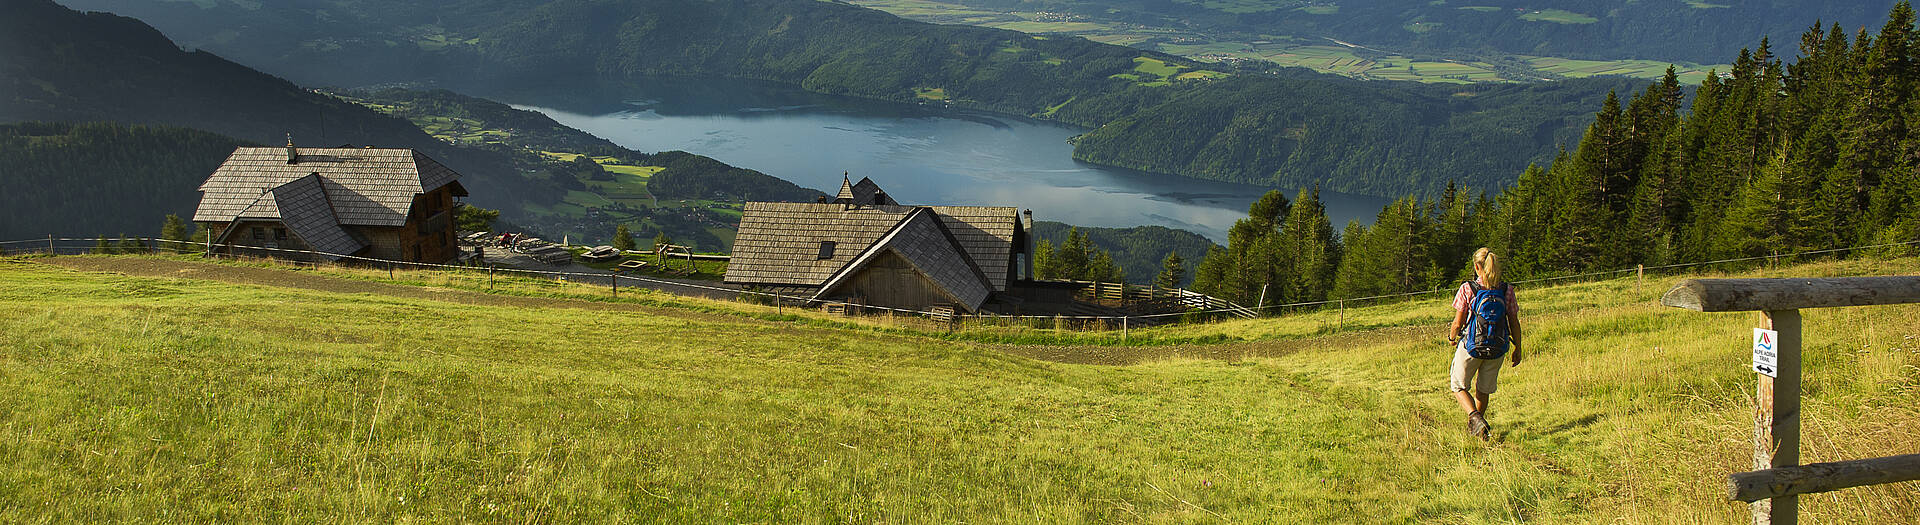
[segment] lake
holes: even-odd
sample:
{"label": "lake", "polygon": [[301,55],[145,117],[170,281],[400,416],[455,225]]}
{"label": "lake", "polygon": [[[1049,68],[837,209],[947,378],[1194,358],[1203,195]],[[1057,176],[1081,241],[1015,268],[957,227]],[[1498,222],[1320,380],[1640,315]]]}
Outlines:
{"label": "lake", "polygon": [[[685,150],[833,194],[845,173],[855,181],[868,176],[903,204],[1012,206],[1033,210],[1036,219],[1086,226],[1115,227],[1158,225],[1193,231],[1225,244],[1227,230],[1266,189],[1261,187],[1208,181],[1086,164],[1072,160],[1070,138],[1084,131],[1070,126],[999,115],[815,94],[784,86],[737,80],[707,81],[673,79],[621,85],[557,83],[516,87],[487,96],[546,114],[557,121],[639,151]],[[1352,219],[1369,224],[1388,199],[1322,192],[1336,230]]]}

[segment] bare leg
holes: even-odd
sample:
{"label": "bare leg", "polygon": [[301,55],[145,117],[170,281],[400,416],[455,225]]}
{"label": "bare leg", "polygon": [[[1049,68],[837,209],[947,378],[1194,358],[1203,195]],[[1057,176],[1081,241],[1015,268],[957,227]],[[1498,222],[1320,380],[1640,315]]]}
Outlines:
{"label": "bare leg", "polygon": [[1485,413],[1488,407],[1489,399],[1490,394],[1482,392],[1476,392],[1474,395],[1476,401],[1475,410],[1480,412]]}
{"label": "bare leg", "polygon": [[[1460,406],[1463,412],[1470,413],[1479,410],[1476,401],[1476,397],[1467,391],[1454,391],[1453,394]],[[1479,403],[1484,403],[1485,395],[1483,394],[1479,396]]]}

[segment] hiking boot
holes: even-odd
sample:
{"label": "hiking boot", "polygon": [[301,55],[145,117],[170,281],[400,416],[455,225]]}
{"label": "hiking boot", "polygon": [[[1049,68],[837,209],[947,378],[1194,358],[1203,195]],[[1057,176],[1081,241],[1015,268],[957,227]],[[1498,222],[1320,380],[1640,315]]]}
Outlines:
{"label": "hiking boot", "polygon": [[1488,440],[1490,436],[1490,426],[1485,420],[1481,412],[1472,412],[1469,416],[1469,432],[1484,441]]}

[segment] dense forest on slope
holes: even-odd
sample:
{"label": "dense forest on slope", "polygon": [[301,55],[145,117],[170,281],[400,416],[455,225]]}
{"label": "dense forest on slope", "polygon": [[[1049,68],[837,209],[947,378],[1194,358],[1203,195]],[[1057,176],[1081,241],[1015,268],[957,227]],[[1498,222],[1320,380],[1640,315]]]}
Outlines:
{"label": "dense forest on slope", "polygon": [[[185,52],[154,29],[132,19],[107,14],[75,12],[46,0],[0,0],[0,59],[0,122],[37,121],[85,122],[98,121],[190,127],[256,143],[281,144],[290,137],[300,146],[368,145],[412,148],[423,152],[465,175],[475,201],[498,207],[533,185],[510,171],[508,159],[492,152],[453,147],[430,136],[406,121],[306,89],[202,51]],[[216,165],[229,151],[212,160]]]}
{"label": "dense forest on slope", "polygon": [[[577,226],[606,235],[614,231],[611,224],[576,225],[538,222],[523,212],[529,205],[553,205],[569,195],[569,166],[514,147],[481,143],[454,145],[426,133],[412,123],[333,96],[308,90],[205,52],[186,52],[140,21],[107,14],[75,12],[45,0],[0,0],[0,75],[0,122],[41,121],[74,122],[103,121],[189,127],[231,137],[225,141],[280,144],[290,135],[299,146],[368,145],[417,149],[461,172],[474,204],[503,209],[505,221],[538,230]],[[60,184],[116,189],[105,193],[61,194],[94,199],[64,207],[9,206],[8,231],[39,236],[47,233],[106,234],[148,232],[159,225],[160,215],[130,216],[148,209],[188,214],[197,200],[197,186],[233,149],[209,150],[211,140],[183,129],[66,128],[39,126],[14,130],[16,142],[33,145],[33,151],[8,152],[15,161],[32,154],[43,165],[78,171],[6,171],[4,180],[49,174],[67,177]],[[816,193],[777,179],[676,151],[659,160],[674,165],[662,173],[671,196],[684,199],[750,186],[767,199],[810,200]],[[498,103],[443,93],[439,98],[421,95],[410,100],[429,110],[498,119],[544,144],[581,147],[597,154],[617,151],[644,162],[655,156],[630,152],[531,112],[519,111]],[[701,231],[707,224],[679,220],[670,235],[707,239],[703,246],[719,250],[725,241]],[[86,209],[128,213],[121,221],[95,224]],[[102,166],[151,165],[151,169],[84,169],[90,161]],[[182,170],[195,165],[206,168],[189,177]],[[23,192],[43,198],[53,189]],[[63,159],[103,154],[99,159]],[[63,136],[57,140],[20,137]]]}
{"label": "dense forest on slope", "polygon": [[[1585,116],[1572,108],[1591,107],[1598,93],[1640,85],[1630,79],[1590,79],[1543,84],[1451,86],[1396,83],[1397,90],[1377,89],[1379,83],[1316,75],[1308,77],[1259,78],[1240,77],[1193,86],[1165,101],[1146,104],[1080,137],[1073,156],[1082,161],[1231,182],[1290,188],[1320,186],[1340,192],[1395,197],[1410,193],[1436,193],[1451,183],[1480,188],[1499,188],[1527,161],[1502,152],[1537,152],[1550,155],[1557,146],[1577,143]],[[1061,112],[1074,115],[1079,110],[1070,106]]]}
{"label": "dense forest on slope", "polygon": [[[393,2],[330,0],[302,6],[140,1],[68,0],[68,4],[138,15],[189,39],[189,44],[220,51],[299,80],[320,83],[432,82],[447,85],[488,85],[557,78],[631,79],[645,75],[712,76],[774,81],[818,92],[906,102],[925,101],[1056,120],[1096,128],[1075,155],[1090,161],[1205,178],[1288,186],[1310,180],[1331,190],[1395,196],[1410,190],[1436,194],[1450,180],[1497,188],[1531,161],[1546,161],[1584,125],[1586,112],[1607,90],[1625,87],[1625,80],[1573,80],[1537,86],[1497,85],[1463,88],[1399,82],[1351,82],[1340,77],[1293,71],[1226,71],[1171,56],[1071,38],[1038,37],[1010,31],[910,22],[882,12],[817,0],[623,1],[452,0]],[[1247,108],[1224,108],[1220,100],[1258,101]]]}
{"label": "dense forest on slope", "polygon": [[984,8],[1045,11],[1159,27],[1191,28],[1217,35],[1274,35],[1304,39],[1331,38],[1411,54],[1501,53],[1595,59],[1641,58],[1709,63],[1724,59],[1763,36],[1795,34],[1817,19],[1852,29],[1871,23],[1893,5],[1894,1],[1834,2],[1815,0],[1478,0],[1459,2],[1419,0],[1256,0],[1225,2],[1137,0],[945,0],[951,3]]}
{"label": "dense forest on slope", "polygon": [[1492,197],[1449,191],[1437,200],[1406,197],[1384,208],[1372,226],[1348,225],[1339,236],[1330,235],[1310,196],[1292,204],[1276,193],[1261,201],[1230,233],[1229,247],[1211,252],[1198,271],[1195,288],[1243,301],[1256,282],[1293,282],[1283,301],[1308,301],[1430,289],[1468,278],[1466,255],[1485,245],[1504,257],[1508,280],[1655,265],[1786,255],[1816,250],[1874,246],[1873,253],[1914,253],[1920,235],[1920,115],[1920,35],[1911,6],[1903,1],[1892,10],[1879,33],[1850,33],[1840,26],[1815,27],[1799,38],[1796,61],[1785,62],[1767,39],[1736,57],[1730,78],[1707,78],[1697,90],[1689,112],[1683,112],[1685,93],[1673,77],[1626,97],[1607,97],[1578,147],[1545,166],[1527,168],[1515,185]]}
{"label": "dense forest on slope", "polygon": [[1150,283],[1160,270],[1162,261],[1170,253],[1179,254],[1187,263],[1190,278],[1192,263],[1200,260],[1214,244],[1203,236],[1192,232],[1158,226],[1144,226],[1125,228],[1079,227],[1063,223],[1047,221],[1035,221],[1034,236],[1038,241],[1060,246],[1067,245],[1070,229],[1083,234],[1094,248],[1105,252],[1122,271],[1126,282],[1140,284]]}
{"label": "dense forest on slope", "polygon": [[8,190],[0,193],[0,240],[19,240],[50,235],[91,237],[101,235],[155,236],[160,230],[163,216],[171,213],[190,218],[199,197],[198,186],[238,147],[249,143],[221,135],[184,128],[110,124],[24,123],[0,125],[0,179]]}

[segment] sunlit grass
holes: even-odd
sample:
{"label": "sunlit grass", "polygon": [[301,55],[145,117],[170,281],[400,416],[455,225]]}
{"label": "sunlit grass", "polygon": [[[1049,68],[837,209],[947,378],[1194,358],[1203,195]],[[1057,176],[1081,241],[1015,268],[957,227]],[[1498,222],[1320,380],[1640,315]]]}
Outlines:
{"label": "sunlit grass", "polygon": [[[620,297],[641,310],[475,305],[449,294],[368,295],[68,271],[30,259],[0,259],[0,443],[0,521],[609,521],[1214,522],[1508,522],[1741,523],[1747,516],[1719,493],[1724,474],[1748,468],[1752,374],[1744,368],[1752,314],[1703,314],[1658,306],[1653,300],[1681,275],[1521,288],[1527,361],[1504,372],[1492,413],[1496,442],[1486,446],[1468,437],[1444,389],[1447,349],[1437,341],[1446,310],[1439,298],[1346,308],[1344,329],[1335,309],[1269,319],[1132,330],[1134,338],[1224,338],[1228,345],[1190,345],[1122,367],[1053,364],[1016,355],[1129,350],[1068,344],[1006,348],[880,321],[627,290]],[[1807,310],[1806,461],[1909,454],[1920,417],[1920,305]],[[1909,523],[1920,517],[1920,492],[1909,483],[1802,497],[1804,514],[1822,523]],[[1920,259],[1818,263],[1735,275],[1866,275],[1920,272]],[[613,299],[603,287],[494,276],[498,294]],[[391,282],[472,290],[475,273],[398,271]],[[389,282],[385,271],[332,268],[326,275]],[[1193,359],[1216,350],[1241,357]]]}

